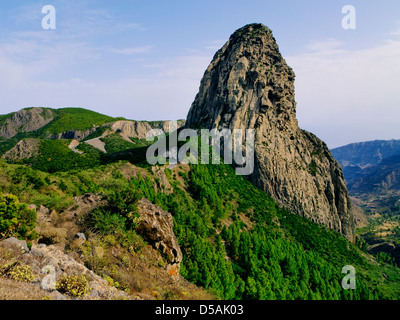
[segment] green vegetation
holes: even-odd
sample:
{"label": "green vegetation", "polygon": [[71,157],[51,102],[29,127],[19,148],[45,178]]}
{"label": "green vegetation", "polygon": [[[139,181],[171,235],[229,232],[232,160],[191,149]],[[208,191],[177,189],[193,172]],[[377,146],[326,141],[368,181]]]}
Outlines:
{"label": "green vegetation", "polygon": [[46,132],[51,134],[55,134],[64,132],[72,130],[83,130],[93,128],[93,126],[100,126],[106,123],[119,120],[123,120],[123,118],[115,118],[108,116],[89,110],[81,108],[64,108],[60,109],[51,109],[55,115],[55,119],[39,131]]}
{"label": "green vegetation", "polygon": [[123,139],[120,134],[116,133],[114,133],[100,139],[102,141],[106,144],[105,147],[107,153],[114,153],[122,151],[129,149],[132,149],[134,146],[134,144]]}
{"label": "green vegetation", "polygon": [[88,227],[91,227],[103,234],[121,235],[136,229],[136,221],[138,216],[137,203],[143,195],[139,191],[131,188],[127,188],[118,192],[113,191],[107,196],[108,205],[104,207],[101,207],[93,211],[87,218],[86,222]]}
{"label": "green vegetation", "polygon": [[[68,140],[42,140],[41,155],[27,166],[9,164],[0,160],[0,187],[2,192],[18,194],[21,202],[42,204],[51,209],[62,210],[73,204],[73,197],[90,192],[103,194],[109,204],[90,212],[83,223],[85,228],[98,234],[98,243],[86,242],[84,249],[87,266],[106,277],[112,275],[112,260],[107,249],[117,241],[123,253],[140,251],[145,242],[136,234],[137,210],[137,201],[144,197],[173,215],[175,232],[183,254],[180,274],[191,282],[203,287],[222,299],[397,299],[400,294],[400,270],[391,265],[390,257],[381,255],[376,265],[370,262],[364,252],[359,249],[364,244],[353,245],[336,232],[282,209],[276,202],[241,176],[237,176],[229,165],[202,165],[180,166],[165,170],[165,174],[172,188],[172,192],[165,192],[160,179],[154,176],[145,159],[145,146],[112,155],[103,155],[87,144],[82,143],[78,148],[86,153],[80,155],[68,149]],[[353,265],[357,272],[357,290],[345,290],[341,287],[342,269],[346,265]],[[122,146],[121,137],[112,136],[108,142],[116,150]],[[29,230],[33,230],[34,224],[26,222],[26,233],[14,228],[19,236],[29,238]],[[130,179],[126,179],[124,170],[135,172]],[[131,166],[126,160],[143,167]],[[14,203],[18,203],[14,196]]]}
{"label": "green vegetation", "polygon": [[48,172],[68,171],[74,169],[81,169],[90,168],[101,164],[100,156],[101,158],[100,151],[96,151],[88,145],[83,147],[87,152],[81,155],[74,152],[68,148],[70,140],[41,140],[39,151],[39,156],[25,160],[25,163],[30,164],[32,168]]}
{"label": "green vegetation", "polygon": [[[192,166],[190,173],[190,195],[175,186],[175,193],[164,200],[159,195],[152,201],[161,202],[165,209],[173,213],[176,224],[176,233],[184,253],[184,261],[181,272],[188,280],[217,292],[223,299],[366,299],[381,298],[387,294],[379,290],[379,286],[383,284],[383,278],[379,279],[380,283],[370,283],[367,275],[371,266],[355,247],[339,234],[279,208],[273,200],[242,178],[235,175],[230,167],[222,165]],[[357,291],[344,291],[340,286],[342,266],[352,264],[358,271]],[[400,280],[397,272],[391,272],[391,281],[396,282]],[[245,212],[249,220],[240,217]],[[372,273],[380,274],[380,270],[376,268]],[[395,298],[397,294],[391,293],[391,297]],[[143,183],[139,188],[144,189]]]}
{"label": "green vegetation", "polygon": [[[99,136],[103,133],[102,130],[106,130],[101,126],[106,123],[125,119],[120,117],[116,118],[108,116],[89,110],[81,108],[64,108],[60,109],[50,109],[54,115],[54,119],[46,125],[38,130],[31,132],[21,132],[12,138],[1,141],[0,139],[0,155],[3,154],[11,149],[21,140],[25,138],[37,138],[48,139],[55,135],[73,130],[79,130],[83,131],[89,129],[93,129],[94,127],[98,127],[92,134],[94,138]],[[14,113],[6,115],[0,115],[0,125],[13,114]]]}
{"label": "green vegetation", "polygon": [[20,140],[27,137],[27,134],[18,134],[18,135],[10,139],[2,140],[0,140],[0,155],[2,155],[13,148]]}
{"label": "green vegetation", "polygon": [[81,274],[82,275],[67,275],[63,274],[60,279],[57,283],[56,285],[56,289],[62,293],[67,293],[74,297],[81,297],[85,295],[85,294],[89,292],[89,283],[85,275]]}
{"label": "green vegetation", "polygon": [[0,115],[0,125],[4,124],[5,121],[10,118],[16,113],[14,112],[11,113],[3,115]]}
{"label": "green vegetation", "polygon": [[317,166],[315,161],[313,160],[312,160],[308,167],[308,169],[309,173],[313,175],[314,176],[316,176],[317,172]]}
{"label": "green vegetation", "polygon": [[28,209],[27,205],[19,202],[17,197],[11,194],[6,195],[4,196],[0,191],[0,239],[2,239],[14,236],[18,238],[31,240],[37,237],[37,234],[34,230],[36,223],[36,213],[34,210]]}
{"label": "green vegetation", "polygon": [[[5,260],[3,264],[0,264],[0,276],[13,280],[21,282],[31,282],[34,280],[34,276],[31,268],[28,266],[17,260],[13,259],[9,260]],[[0,258],[0,262],[4,259]]]}
{"label": "green vegetation", "polygon": [[130,137],[130,139],[133,143],[135,147],[135,148],[144,147],[148,146],[154,142],[150,141],[150,142],[145,139],[141,139],[132,137]]}
{"label": "green vegetation", "polygon": [[96,128],[95,131],[90,134],[85,138],[82,140],[80,141],[82,142],[96,138],[100,137],[107,129],[107,127],[100,126]]}

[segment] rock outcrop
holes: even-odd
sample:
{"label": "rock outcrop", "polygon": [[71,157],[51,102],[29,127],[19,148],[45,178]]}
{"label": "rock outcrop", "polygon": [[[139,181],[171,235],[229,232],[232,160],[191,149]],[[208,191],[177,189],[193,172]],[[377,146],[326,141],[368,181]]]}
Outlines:
{"label": "rock outcrop", "polygon": [[326,144],[312,134],[300,129],[296,117],[296,108],[294,82],[295,74],[282,57],[277,44],[270,30],[261,24],[250,24],[236,31],[225,45],[216,53],[201,82],[200,89],[188,113],[186,127],[196,129],[255,129],[255,155],[254,172],[248,177],[255,185],[264,190],[288,210],[322,224],[341,233],[349,239],[353,241],[354,231],[354,224],[348,192],[340,165],[332,156]]}
{"label": "rock outcrop", "polygon": [[[112,123],[110,127],[115,132],[119,132],[128,137],[136,138],[141,139],[146,139],[148,131],[155,129],[160,129],[167,133],[169,129],[168,121],[158,121],[154,122],[138,121],[117,121]],[[181,120],[177,121],[178,128],[183,126],[185,122]]]}
{"label": "rock outcrop", "polygon": [[177,274],[179,273],[180,267],[180,263],[182,260],[182,253],[173,230],[173,219],[171,214],[162,210],[161,208],[151,203],[146,199],[142,199],[138,205],[140,215],[140,219],[138,225],[137,230],[140,235],[156,249],[160,251],[167,263],[175,269]]}
{"label": "rock outcrop", "polygon": [[29,138],[28,138],[20,140],[11,150],[9,150],[1,157],[7,160],[15,161],[24,159],[28,159],[32,157],[37,156],[39,153],[40,141],[39,139]]}
{"label": "rock outcrop", "polygon": [[81,130],[71,130],[56,134],[50,135],[48,138],[55,140],[56,139],[70,139],[80,141],[84,139],[89,136],[89,135],[95,131],[95,128],[89,128],[91,129]]}
{"label": "rock outcrop", "polygon": [[33,245],[31,250],[28,249],[26,242],[15,238],[11,238],[0,241],[0,247],[4,250],[11,250],[13,257],[13,261],[29,266],[33,273],[35,278],[31,285],[31,289],[40,288],[48,291],[48,296],[55,300],[68,300],[72,298],[55,291],[55,286],[56,282],[62,274],[71,275],[85,275],[89,282],[89,293],[83,298],[86,300],[106,300],[125,299],[129,300],[136,299],[139,297],[130,296],[125,292],[117,289],[109,285],[106,280],[102,278],[67,254],[55,245],[47,246],[43,244],[37,245]]}
{"label": "rock outcrop", "polygon": [[24,109],[14,113],[7,119],[5,121],[0,128],[0,137],[8,138],[12,138],[20,132],[29,132],[37,130],[41,128],[53,120],[54,117],[52,112],[50,109],[34,108]]}

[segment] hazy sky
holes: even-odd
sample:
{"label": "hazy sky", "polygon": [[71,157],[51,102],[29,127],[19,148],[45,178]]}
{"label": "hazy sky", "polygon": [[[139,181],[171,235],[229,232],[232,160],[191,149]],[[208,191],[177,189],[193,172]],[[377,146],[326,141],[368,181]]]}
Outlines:
{"label": "hazy sky", "polygon": [[[214,54],[229,38],[234,31],[247,23],[260,22],[271,28],[284,57],[296,74],[296,91],[297,113],[300,127],[316,134],[332,148],[354,142],[369,140],[400,138],[400,0],[369,1],[307,0],[211,0],[199,1],[185,0],[66,0],[62,1],[2,0],[0,4],[0,115],[31,106],[60,107],[79,106],[110,115],[139,120],[160,120],[185,118],[197,92],[203,74]],[[342,29],[342,7],[346,5],[353,5],[356,10],[356,30]],[[42,8],[46,5],[53,5],[56,10],[56,30],[42,29]]]}

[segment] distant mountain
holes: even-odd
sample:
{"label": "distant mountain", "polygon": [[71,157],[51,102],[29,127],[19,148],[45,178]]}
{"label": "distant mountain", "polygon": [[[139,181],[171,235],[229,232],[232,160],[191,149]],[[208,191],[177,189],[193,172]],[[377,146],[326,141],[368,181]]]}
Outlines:
{"label": "distant mountain", "polygon": [[336,148],[331,150],[332,155],[338,160],[342,167],[344,175],[348,184],[351,184],[355,180],[359,178],[361,174],[364,174],[366,169],[371,172],[370,168],[379,164],[384,159],[400,154],[400,140],[376,140],[374,141],[370,141],[350,144],[345,146]]}
{"label": "distant mountain", "polygon": [[398,207],[400,203],[400,140],[378,140],[351,144],[343,147],[336,148],[331,151],[333,155],[341,164],[350,194],[355,197],[364,201],[368,208],[375,210],[381,213],[393,213],[399,211]]}
{"label": "distant mountain", "polygon": [[378,164],[365,168],[361,173],[358,179],[354,179],[350,185],[352,190],[360,192],[370,192],[373,190],[379,190],[386,191],[390,189],[400,189],[400,154],[396,155],[382,159]]}

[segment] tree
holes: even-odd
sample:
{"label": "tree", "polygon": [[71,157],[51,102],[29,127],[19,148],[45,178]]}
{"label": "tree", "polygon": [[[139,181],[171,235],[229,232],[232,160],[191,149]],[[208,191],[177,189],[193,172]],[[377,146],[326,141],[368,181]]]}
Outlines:
{"label": "tree", "polygon": [[0,192],[0,238],[6,238],[14,236],[18,238],[31,240],[37,237],[37,234],[34,230],[36,223],[37,216],[35,210],[28,209],[26,204],[19,203],[18,199],[15,195],[9,194],[5,196]]}
{"label": "tree", "polygon": [[248,277],[246,281],[245,289],[246,299],[251,299],[253,300],[258,298],[257,291],[257,283],[252,277]]}

